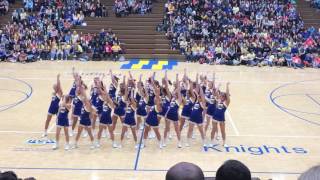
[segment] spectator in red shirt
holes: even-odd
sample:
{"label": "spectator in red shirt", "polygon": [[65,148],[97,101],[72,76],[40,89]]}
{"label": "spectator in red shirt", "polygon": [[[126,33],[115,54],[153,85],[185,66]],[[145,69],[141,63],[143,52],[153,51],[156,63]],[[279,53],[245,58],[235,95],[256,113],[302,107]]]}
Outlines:
{"label": "spectator in red shirt", "polygon": [[104,47],[104,57],[108,59],[111,58],[112,54],[112,47],[107,41]]}

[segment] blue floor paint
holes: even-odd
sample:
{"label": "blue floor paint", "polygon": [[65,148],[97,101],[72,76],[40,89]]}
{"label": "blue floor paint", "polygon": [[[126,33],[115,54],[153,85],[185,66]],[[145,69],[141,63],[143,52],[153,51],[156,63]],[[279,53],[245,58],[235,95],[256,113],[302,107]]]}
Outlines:
{"label": "blue floor paint", "polygon": [[316,122],[313,121],[299,116],[293,113],[288,110],[287,110],[281,106],[276,103],[275,98],[277,97],[273,97],[275,92],[276,92],[280,89],[288,86],[300,83],[306,82],[319,81],[320,79],[315,79],[313,80],[308,80],[295,82],[289,83],[284,84],[272,90],[270,94],[269,93],[269,98],[271,102],[272,103],[279,109],[284,112],[285,112],[290,115],[299,119],[308,123],[318,126],[320,126],[320,123]]}
{"label": "blue floor paint", "polygon": [[[15,107],[29,99],[32,96],[33,90],[32,86],[28,83],[22,80],[16,79],[17,78],[6,77],[2,77],[0,76],[2,78],[9,79],[20,82],[21,83],[27,86],[28,88],[28,92],[24,92],[24,91],[17,89],[19,90],[2,89],[3,90],[9,91],[18,92],[25,95],[26,96],[22,99],[14,103],[6,105],[1,105],[0,108],[0,112],[2,112],[10,109]],[[6,107],[2,109],[1,109],[2,107]]]}

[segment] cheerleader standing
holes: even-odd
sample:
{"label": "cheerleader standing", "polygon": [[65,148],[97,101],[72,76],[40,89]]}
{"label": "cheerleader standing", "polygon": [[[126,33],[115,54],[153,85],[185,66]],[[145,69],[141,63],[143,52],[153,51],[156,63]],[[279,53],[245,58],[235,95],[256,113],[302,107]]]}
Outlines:
{"label": "cheerleader standing", "polygon": [[205,133],[205,135],[207,131],[210,124],[212,120],[212,117],[215,111],[216,102],[215,93],[215,83],[214,85],[215,79],[215,74],[213,74],[213,79],[212,81],[208,81],[208,87],[206,88],[205,95],[207,109],[206,112],[206,116]]}
{"label": "cheerleader standing", "polygon": [[111,117],[112,109],[114,109],[115,106],[108,92],[107,94],[104,89],[100,88],[99,87],[100,94],[104,101],[102,111],[100,118],[99,130],[98,133],[96,147],[100,148],[100,140],[104,129],[108,128],[109,134],[112,141],[112,146],[113,148],[117,148],[117,145],[115,141],[114,132],[112,128],[112,121]]}
{"label": "cheerleader standing", "polygon": [[[123,143],[125,133],[127,132],[128,128],[130,128],[135,142],[135,148],[138,148],[137,139],[136,129],[135,112],[137,105],[136,107],[136,103],[134,99],[134,89],[131,89],[131,93],[129,93],[128,92],[129,88],[125,87],[125,104],[126,102],[125,115],[121,133],[121,142],[119,147],[121,148]],[[128,96],[130,94],[129,98]]]}
{"label": "cheerleader standing", "polygon": [[195,125],[197,126],[201,136],[202,142],[204,147],[206,147],[204,130],[203,129],[203,112],[206,107],[205,104],[205,99],[204,95],[203,90],[197,82],[198,82],[198,75],[197,73],[196,88],[194,91],[195,95],[195,101],[193,105],[191,115],[190,113],[190,118],[188,131],[187,136],[187,141],[186,145],[188,148],[190,140],[190,139],[192,135],[193,129]]}
{"label": "cheerleader standing", "polygon": [[146,120],[146,124],[144,132],[144,139],[141,146],[142,148],[145,147],[145,146],[149,131],[151,130],[151,128],[153,129],[155,133],[159,143],[159,148],[162,149],[161,134],[160,136],[159,128],[159,124],[158,115],[162,110],[160,99],[160,91],[159,87],[156,87],[154,80],[151,80],[151,83],[153,87],[154,93],[154,101],[155,105],[150,107]]}
{"label": "cheerleader standing", "polygon": [[[166,146],[167,135],[170,129],[170,124],[172,123],[174,124],[174,128],[177,136],[178,142],[177,147],[180,148],[182,147],[181,143],[181,139],[179,125],[178,123],[179,119],[179,115],[178,110],[179,112],[179,107],[182,103],[181,93],[180,84],[178,77],[178,73],[176,76],[176,80],[175,85],[176,83],[176,88],[173,94],[170,94],[170,99],[171,99],[169,104],[168,109],[165,115],[166,121],[165,121],[164,140],[163,146]],[[166,82],[166,88],[168,91],[167,80],[167,76],[165,76]]]}
{"label": "cheerleader standing", "polygon": [[213,144],[215,132],[216,134],[218,130],[217,125],[219,124],[223,141],[223,146],[227,146],[226,143],[225,121],[225,113],[230,103],[230,102],[229,83],[229,81],[226,86],[226,93],[220,92],[218,94],[215,112],[213,116],[212,125],[213,127],[211,133],[211,141]]}
{"label": "cheerleader standing", "polygon": [[147,115],[146,106],[148,101],[143,84],[142,80],[141,82],[142,76],[143,75],[140,75],[139,82],[138,81],[137,86],[138,90],[136,94],[135,99],[137,106],[136,114],[137,118],[137,131],[140,128],[142,130],[144,125],[145,119]]}
{"label": "cheerleader standing", "polygon": [[61,129],[63,128],[66,142],[65,146],[65,150],[69,150],[70,149],[69,142],[69,138],[68,129],[69,123],[68,114],[70,110],[71,106],[71,97],[67,95],[68,96],[63,96],[63,101],[60,103],[59,110],[57,118],[56,138],[56,142],[53,147],[54,151],[55,150],[59,148],[59,142]]}
{"label": "cheerleader standing", "polygon": [[[68,129],[69,123],[68,114],[71,107],[71,97],[69,96],[63,96],[62,94],[62,102],[60,102],[59,107],[57,118],[56,138],[56,142],[53,147],[54,151],[55,150],[59,148],[59,142],[61,129],[63,128],[64,130],[65,137],[66,141],[65,150],[69,150],[69,138]],[[61,88],[60,81],[60,75],[58,75],[57,78],[57,86],[59,90],[60,91],[62,92],[60,88]]]}
{"label": "cheerleader standing", "polygon": [[86,93],[83,86],[79,86],[81,95],[82,103],[83,101],[83,106],[81,112],[80,120],[80,124],[78,128],[78,132],[76,136],[75,143],[73,148],[78,148],[78,142],[81,134],[84,128],[88,133],[90,138],[91,144],[90,148],[93,149],[95,148],[94,141],[91,124],[90,114],[94,111],[90,102],[86,95]]}
{"label": "cheerleader standing", "polygon": [[48,111],[47,118],[45,124],[45,129],[43,134],[42,137],[46,137],[47,135],[48,128],[51,120],[54,114],[55,116],[58,113],[59,107],[60,98],[62,97],[62,91],[60,85],[60,79],[59,81],[60,75],[58,75],[57,78],[57,83],[53,85],[53,88],[54,92],[52,94],[51,102]]}

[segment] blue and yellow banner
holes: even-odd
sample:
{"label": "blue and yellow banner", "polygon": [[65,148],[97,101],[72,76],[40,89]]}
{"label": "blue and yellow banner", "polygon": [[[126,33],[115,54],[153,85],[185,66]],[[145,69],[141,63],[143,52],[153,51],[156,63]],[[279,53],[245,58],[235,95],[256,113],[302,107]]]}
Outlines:
{"label": "blue and yellow banner", "polygon": [[138,70],[142,69],[151,70],[172,70],[174,66],[178,65],[178,61],[174,60],[165,60],[143,59],[131,59],[130,61],[125,64],[122,65],[120,69],[125,69]]}

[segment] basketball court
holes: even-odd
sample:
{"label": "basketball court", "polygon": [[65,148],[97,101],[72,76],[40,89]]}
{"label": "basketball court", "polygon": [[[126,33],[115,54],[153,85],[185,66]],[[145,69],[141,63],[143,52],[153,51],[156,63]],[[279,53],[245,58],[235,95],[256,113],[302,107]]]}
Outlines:
{"label": "basketball court", "polygon": [[[168,143],[166,147],[160,150],[155,139],[149,140],[146,149],[134,149],[133,138],[126,139],[122,149],[113,149],[109,138],[103,138],[101,142],[102,148],[89,150],[89,138],[81,138],[78,149],[66,151],[62,148],[55,151],[51,150],[54,138],[55,126],[53,120],[49,129],[50,133],[48,139],[41,138],[49,104],[51,98],[52,86],[56,81],[56,75],[60,73],[64,92],[68,94],[73,82],[71,71],[73,65],[83,78],[86,84],[90,85],[93,77],[105,75],[104,79],[109,85],[110,77],[107,73],[109,69],[121,76],[127,74],[128,70],[120,70],[122,63],[106,62],[53,62],[45,61],[28,64],[22,64],[0,63],[0,170],[13,170],[21,177],[33,176],[38,179],[127,179],[133,180],[148,179],[164,179],[167,169],[178,162],[185,161],[197,164],[205,171],[205,175],[213,177],[218,167],[225,161],[229,159],[236,159],[245,163],[250,169],[254,176],[264,179],[295,179],[304,171],[320,162],[320,84],[319,70],[313,69],[294,70],[294,69],[272,67],[234,67],[193,64],[179,62],[172,70],[168,71],[169,77],[174,78],[176,73],[183,74],[183,69],[187,68],[188,76],[194,80],[196,73],[206,74],[210,77],[213,71],[216,72],[216,79],[224,91],[226,82],[230,81],[231,103],[226,114],[227,138],[228,148],[223,147],[217,143],[211,148],[204,149],[201,145],[201,141],[197,129],[190,147],[177,148],[175,135]],[[152,70],[141,70],[137,68],[131,72],[137,78],[141,72],[145,77],[152,75]],[[117,124],[116,137],[118,143],[120,138],[120,124]],[[157,70],[157,78],[163,77],[165,71]],[[183,143],[186,139],[186,128],[182,132]],[[63,136],[60,143],[61,148],[64,143]],[[211,134],[207,131],[207,137]],[[74,142],[73,136],[70,142]]]}

